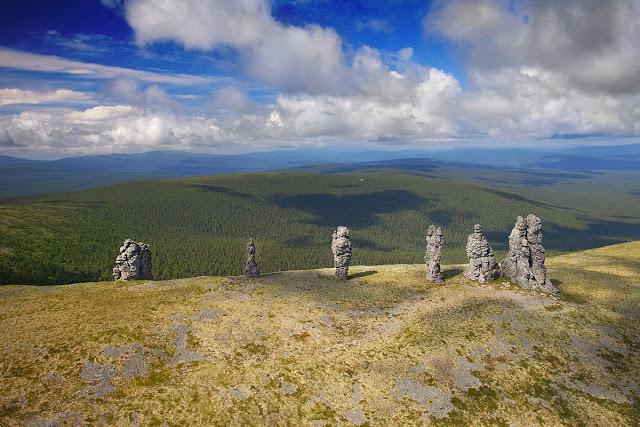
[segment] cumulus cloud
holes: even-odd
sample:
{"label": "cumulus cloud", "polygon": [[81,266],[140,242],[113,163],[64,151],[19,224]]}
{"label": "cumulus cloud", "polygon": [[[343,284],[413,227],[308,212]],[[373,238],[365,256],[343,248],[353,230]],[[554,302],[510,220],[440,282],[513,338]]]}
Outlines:
{"label": "cumulus cloud", "polygon": [[19,114],[0,117],[0,127],[4,129],[4,139],[12,141],[14,145],[23,147],[25,151],[51,153],[66,155],[146,151],[163,147],[169,147],[179,149],[191,149],[199,147],[214,147],[225,142],[225,135],[212,119],[194,116],[179,115],[167,112],[154,112],[127,105],[115,105],[111,106],[98,106],[83,110],[58,109],[43,111],[25,111]]}
{"label": "cumulus cloud", "polygon": [[61,89],[46,91],[42,91],[38,92],[30,90],[26,90],[15,88],[2,88],[0,91],[0,106],[19,104],[34,104],[57,103],[82,103],[91,101],[92,97],[88,94],[67,89]]}
{"label": "cumulus cloud", "polygon": [[313,25],[304,27],[286,26],[276,21],[272,16],[269,2],[265,0],[240,0],[236,1],[218,0],[164,0],[160,2],[152,0],[131,0],[126,5],[126,19],[135,32],[136,41],[142,45],[158,41],[176,41],[188,48],[206,50],[223,47],[230,47],[237,50],[244,70],[250,76],[288,90],[323,92],[343,90],[346,76],[341,40],[334,30]]}
{"label": "cumulus cloud", "polygon": [[[176,106],[160,85],[202,83],[199,77],[122,69],[0,49],[0,66],[63,72],[108,79],[108,101],[119,105],[100,105],[86,109],[47,109],[0,116],[0,151],[39,151],[63,155],[139,151],[168,147],[189,150],[220,148],[247,150],[348,140],[421,144],[425,141],[546,139],[571,134],[625,136],[640,136],[639,3],[626,0],[607,2],[569,0],[565,2],[488,0],[454,0],[438,2],[423,21],[426,31],[440,34],[459,46],[467,60],[467,85],[462,86],[453,74],[414,62],[412,47],[386,53],[365,45],[353,50],[346,59],[340,38],[333,30],[316,26],[290,27],[273,20],[267,0],[209,1],[133,0],[125,4],[127,17],[140,44],[169,39],[197,49],[233,48],[239,64],[247,74],[280,90],[272,105],[256,104],[241,86],[220,85],[199,114],[186,114]],[[45,93],[30,92],[0,93],[5,103],[74,102],[79,93],[63,89]]]}
{"label": "cumulus cloud", "polygon": [[588,92],[596,92],[616,95],[640,91],[640,3],[636,0],[601,1],[597,0],[524,0],[513,3],[505,0],[452,0],[438,2],[423,21],[426,32],[436,32],[455,42],[461,43],[465,49],[471,66],[489,70],[496,68],[526,66],[539,67],[567,76],[568,83]]}
{"label": "cumulus cloud", "polygon": [[214,148],[243,150],[323,143],[343,140],[406,143],[468,139],[541,139],[571,134],[629,136],[640,134],[640,95],[619,96],[589,93],[570,85],[567,75],[539,67],[503,67],[491,73],[479,69],[469,73],[469,84],[474,90],[463,90],[454,76],[441,70],[408,62],[401,69],[394,69],[383,61],[381,53],[369,47],[362,47],[355,53],[352,66],[354,90],[340,95],[289,93],[280,94],[272,105],[257,105],[238,87],[224,87],[213,93],[210,113],[192,115],[151,107],[145,98],[149,95],[137,85],[125,80],[116,81],[124,97],[130,96],[128,105],[99,106],[82,110],[56,109],[41,111],[29,111],[0,117],[0,127],[3,131],[1,150],[14,152],[21,148],[30,151],[54,152],[63,155],[139,151],[168,147],[189,150],[208,150]]}
{"label": "cumulus cloud", "polygon": [[140,80],[124,77],[120,77],[111,81],[107,86],[107,93],[118,101],[124,101],[132,105],[146,107],[153,109],[176,108],[177,104],[163,89],[156,85],[150,85],[145,87]]}
{"label": "cumulus cloud", "polygon": [[245,113],[255,111],[258,109],[258,105],[252,100],[246,92],[236,87],[231,86],[227,87],[223,87],[215,90],[211,98],[209,105],[214,111],[237,113]]}
{"label": "cumulus cloud", "polygon": [[197,85],[209,83],[216,80],[224,80],[207,77],[196,76],[185,74],[178,74],[154,72],[121,67],[111,66],[65,59],[57,56],[43,55],[23,52],[4,48],[0,48],[0,67],[30,71],[63,73],[85,78],[106,79],[111,79],[123,76],[148,82],[181,85]]}

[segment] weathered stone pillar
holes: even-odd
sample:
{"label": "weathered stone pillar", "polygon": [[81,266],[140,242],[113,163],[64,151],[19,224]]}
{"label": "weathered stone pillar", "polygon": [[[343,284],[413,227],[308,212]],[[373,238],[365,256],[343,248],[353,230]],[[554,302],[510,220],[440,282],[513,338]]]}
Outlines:
{"label": "weathered stone pillar", "polygon": [[464,272],[464,276],[471,280],[483,283],[496,279],[499,275],[499,267],[492,249],[488,243],[482,232],[482,228],[480,224],[474,225],[474,233],[469,235],[466,250],[469,263]]}
{"label": "weathered stone pillar", "polygon": [[126,239],[119,251],[119,254],[116,259],[116,264],[113,270],[113,276],[115,281],[142,280],[153,280],[152,271],[152,257],[149,245],[141,242],[137,243],[130,239]]}
{"label": "weathered stone pillar", "polygon": [[335,274],[338,277],[344,280],[348,280],[348,271],[352,254],[352,246],[349,234],[349,228],[340,225],[333,234],[331,247],[334,257],[334,264],[336,269]]}
{"label": "weathered stone pillar", "polygon": [[556,293],[560,291],[547,277],[547,272],[545,264],[545,251],[542,245],[543,233],[542,223],[539,217],[530,214],[525,219],[518,215],[516,224],[509,237],[509,252],[507,257],[501,264],[503,274],[508,277],[522,288],[549,293]]}
{"label": "weathered stone pillar", "polygon": [[530,251],[530,263],[533,282],[531,288],[537,290],[548,293],[556,293],[560,291],[547,277],[547,271],[545,263],[545,250],[542,245],[543,235],[543,229],[541,219],[533,214],[529,214],[526,219],[527,225],[527,239]]}
{"label": "weathered stone pillar", "polygon": [[426,279],[432,282],[439,283],[444,283],[444,278],[441,269],[440,263],[442,252],[443,241],[441,228],[433,225],[428,227],[426,239],[427,245],[425,256],[424,258],[427,265]]}
{"label": "weathered stone pillar", "polygon": [[245,275],[248,277],[259,277],[260,274],[256,259],[256,248],[253,239],[250,239],[247,244],[247,248],[248,256],[245,268]]}

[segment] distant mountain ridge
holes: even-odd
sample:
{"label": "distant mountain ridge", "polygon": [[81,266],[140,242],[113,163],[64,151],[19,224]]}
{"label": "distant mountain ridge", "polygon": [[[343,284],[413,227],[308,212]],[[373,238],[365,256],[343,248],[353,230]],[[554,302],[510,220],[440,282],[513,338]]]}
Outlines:
{"label": "distant mountain ridge", "polygon": [[446,149],[403,150],[399,151],[365,150],[352,147],[340,148],[285,150],[239,154],[218,155],[177,151],[154,151],[141,153],[70,157],[56,160],[32,160],[0,155],[0,197],[6,197],[71,191],[142,179],[150,179],[265,171],[300,168],[322,165],[343,165],[353,168],[355,164],[360,168],[368,164],[388,167],[415,166],[419,164],[432,167],[441,164],[458,167],[469,165],[494,168],[560,169],[573,171],[604,170],[640,171],[640,143],[614,146],[595,146],[534,149],[524,148],[483,148],[473,147]]}

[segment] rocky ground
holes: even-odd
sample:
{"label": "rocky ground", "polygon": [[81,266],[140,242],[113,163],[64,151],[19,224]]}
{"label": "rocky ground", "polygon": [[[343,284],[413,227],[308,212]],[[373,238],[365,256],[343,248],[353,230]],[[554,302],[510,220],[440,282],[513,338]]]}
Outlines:
{"label": "rocky ground", "polygon": [[549,273],[563,294],[558,298],[519,289],[502,278],[482,287],[463,278],[461,266],[444,267],[446,286],[425,283],[423,265],[360,266],[351,269],[352,279],[344,283],[334,278],[331,270],[294,271],[270,274],[256,280],[237,277],[203,277],[159,282],[99,283],[41,287],[0,286],[0,425],[54,426],[59,425],[296,425],[573,425],[632,426],[640,423],[640,241],[548,259]]}

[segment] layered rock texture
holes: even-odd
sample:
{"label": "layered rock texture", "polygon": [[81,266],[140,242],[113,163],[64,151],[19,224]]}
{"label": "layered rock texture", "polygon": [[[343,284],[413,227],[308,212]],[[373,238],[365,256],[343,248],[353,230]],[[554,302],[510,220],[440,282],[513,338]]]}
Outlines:
{"label": "layered rock texture", "polygon": [[339,279],[348,280],[348,271],[352,254],[352,246],[349,234],[349,228],[340,225],[333,234],[331,247],[334,257],[334,264],[336,269],[335,274]]}
{"label": "layered rock texture", "polygon": [[547,277],[547,270],[545,264],[545,251],[542,245],[543,233],[542,223],[539,217],[531,214],[525,218],[518,216],[516,223],[509,237],[509,252],[507,257],[501,264],[502,273],[523,288],[550,293],[556,293],[560,291]]}
{"label": "layered rock texture", "polygon": [[260,274],[256,259],[256,249],[255,244],[253,239],[250,239],[247,244],[247,248],[248,256],[245,268],[245,275],[248,277],[259,277]]}
{"label": "layered rock texture", "polygon": [[482,228],[480,224],[474,225],[474,233],[469,235],[466,250],[469,263],[464,272],[464,276],[471,280],[483,283],[498,278],[500,274],[499,267],[492,249],[482,232]]}
{"label": "layered rock texture", "polygon": [[113,270],[113,276],[115,281],[142,280],[153,280],[152,271],[152,257],[149,245],[141,242],[136,242],[128,238],[119,249],[119,254],[116,258],[116,264]]}
{"label": "layered rock texture", "polygon": [[444,277],[441,268],[440,263],[442,252],[443,241],[441,228],[431,225],[428,229],[426,238],[427,246],[425,256],[425,261],[427,266],[426,279],[432,282],[439,283],[444,283]]}

